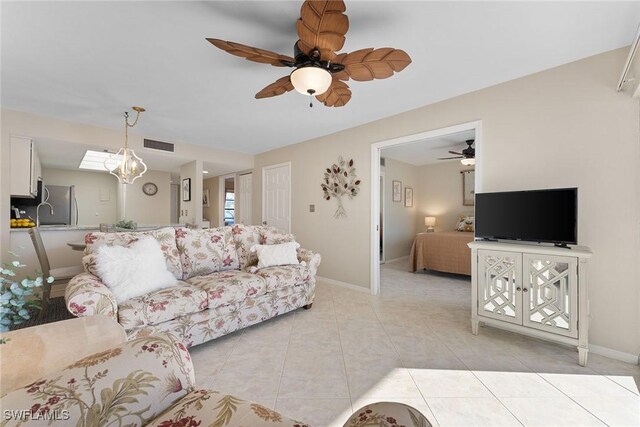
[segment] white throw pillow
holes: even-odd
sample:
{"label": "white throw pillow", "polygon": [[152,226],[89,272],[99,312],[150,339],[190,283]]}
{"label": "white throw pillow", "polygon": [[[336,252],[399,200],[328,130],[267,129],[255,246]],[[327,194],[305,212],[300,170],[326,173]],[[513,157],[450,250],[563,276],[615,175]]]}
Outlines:
{"label": "white throw pillow", "polygon": [[137,296],[144,295],[154,291],[177,285],[177,279],[168,271],[160,245],[153,237],[143,237],[128,247],[120,246],[102,246],[97,249],[96,269],[102,281],[113,293],[118,304]]}
{"label": "white throw pillow", "polygon": [[257,252],[258,258],[258,269],[267,267],[283,265],[298,265],[297,250],[300,246],[296,241],[272,245],[254,245],[251,249],[252,252]]}

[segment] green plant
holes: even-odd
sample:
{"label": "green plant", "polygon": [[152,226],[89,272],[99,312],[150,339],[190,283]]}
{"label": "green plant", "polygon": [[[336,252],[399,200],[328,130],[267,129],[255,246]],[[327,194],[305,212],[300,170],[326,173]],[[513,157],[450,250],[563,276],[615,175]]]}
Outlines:
{"label": "green plant", "polygon": [[[21,280],[17,280],[14,269],[19,268],[24,268],[27,266],[14,259],[10,264],[5,264],[3,268],[0,268],[0,332],[4,332],[8,331],[10,326],[20,324],[30,319],[32,312],[40,309],[41,296],[37,291],[43,284],[45,280],[42,275],[38,275],[35,279],[28,276]],[[51,284],[55,278],[49,276],[46,281]],[[11,253],[13,257],[17,257],[15,253]]]}
{"label": "green plant", "polygon": [[117,228],[134,230],[137,229],[137,225],[134,221],[130,220],[129,221],[122,219],[113,225]]}

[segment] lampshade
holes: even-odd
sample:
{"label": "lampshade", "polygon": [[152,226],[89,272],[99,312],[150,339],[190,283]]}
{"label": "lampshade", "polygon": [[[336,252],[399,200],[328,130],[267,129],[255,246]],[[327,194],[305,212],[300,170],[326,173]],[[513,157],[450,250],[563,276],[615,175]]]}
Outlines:
{"label": "lampshade", "polygon": [[475,165],[475,158],[462,158],[461,161],[462,165],[468,166],[472,166]]}
{"label": "lampshade", "polygon": [[300,93],[306,95],[319,95],[325,93],[332,83],[332,76],[327,70],[317,67],[310,66],[308,67],[298,68],[292,72],[290,76],[291,82],[295,89]]}
{"label": "lampshade", "polygon": [[431,227],[435,226],[436,220],[436,218],[435,217],[427,216],[424,221],[425,222],[425,226],[430,227]]}

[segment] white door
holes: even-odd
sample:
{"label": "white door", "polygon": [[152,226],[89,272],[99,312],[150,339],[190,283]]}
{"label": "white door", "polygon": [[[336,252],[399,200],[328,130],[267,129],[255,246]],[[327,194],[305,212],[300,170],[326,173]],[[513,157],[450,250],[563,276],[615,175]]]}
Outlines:
{"label": "white door", "polygon": [[288,233],[290,232],[290,162],[282,164],[264,167],[262,171],[262,215],[263,225],[267,225]]}
{"label": "white door", "polygon": [[238,223],[248,225],[252,224],[252,173],[240,175],[238,179],[238,184],[236,205],[238,216],[236,219]]}

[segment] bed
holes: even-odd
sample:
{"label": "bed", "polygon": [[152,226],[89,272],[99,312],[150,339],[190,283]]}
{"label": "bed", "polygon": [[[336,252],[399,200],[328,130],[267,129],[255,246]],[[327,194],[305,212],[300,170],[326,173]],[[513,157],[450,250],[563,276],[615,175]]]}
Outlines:
{"label": "bed", "polygon": [[471,252],[467,244],[474,240],[474,232],[447,231],[442,232],[422,233],[417,234],[411,249],[409,257],[409,271],[413,272],[424,269],[457,274],[471,275]]}

